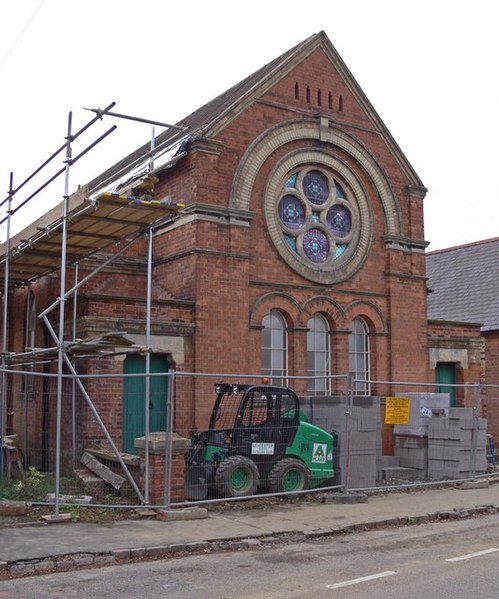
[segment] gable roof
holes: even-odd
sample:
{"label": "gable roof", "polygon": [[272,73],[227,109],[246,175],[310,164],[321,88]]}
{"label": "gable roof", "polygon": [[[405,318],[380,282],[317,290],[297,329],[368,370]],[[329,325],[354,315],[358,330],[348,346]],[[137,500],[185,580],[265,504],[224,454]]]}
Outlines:
{"label": "gable roof", "polygon": [[[375,128],[377,128],[393,154],[413,185],[424,189],[424,185],[368,99],[325,33],[322,31],[311,36],[284,53],[178,122],[177,126],[190,128],[192,137],[207,137],[217,133],[217,129],[234,118],[255,99],[261,96],[281,78],[318,48],[322,49],[335,67],[349,89],[356,99],[363,107]],[[118,175],[138,161],[143,160],[149,151],[149,144],[146,144],[109,169],[91,182],[88,186],[90,192],[101,186],[103,182],[112,180],[114,172]],[[168,148],[185,136],[185,132],[170,129],[160,134],[156,141],[156,149]]]}
{"label": "gable roof", "polygon": [[473,243],[427,253],[426,258],[428,281],[428,287],[431,292],[428,297],[428,319],[482,323],[482,331],[499,330],[499,237]]}

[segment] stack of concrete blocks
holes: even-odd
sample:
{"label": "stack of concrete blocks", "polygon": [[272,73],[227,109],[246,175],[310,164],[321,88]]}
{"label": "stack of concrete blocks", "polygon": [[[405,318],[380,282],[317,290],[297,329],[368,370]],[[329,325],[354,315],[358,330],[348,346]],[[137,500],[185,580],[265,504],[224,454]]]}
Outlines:
{"label": "stack of concrete blocks", "polygon": [[394,425],[395,442],[394,453],[400,468],[409,468],[416,471],[414,478],[425,479],[428,475],[428,430],[432,422],[441,422],[445,420],[449,410],[450,399],[448,393],[416,393],[412,392],[403,394],[403,397],[408,397],[411,401],[409,423],[405,425]]}
{"label": "stack of concrete blocks", "polygon": [[487,470],[487,419],[476,417],[472,408],[450,408],[448,418],[444,420],[436,420],[430,422],[428,434],[428,476],[434,480],[449,479],[459,479],[468,478],[473,474],[484,474]]}
{"label": "stack of concrete blocks", "polygon": [[408,468],[417,470],[415,478],[426,478],[428,467],[428,436],[402,435],[395,435],[395,442],[394,453],[397,459],[398,466],[401,468]]}
{"label": "stack of concrete blocks", "polygon": [[349,456],[347,456],[348,447],[347,420],[348,401],[346,397],[336,396],[308,396],[300,398],[302,409],[311,423],[329,432],[335,431],[337,439],[333,457],[335,476],[333,484],[337,485],[345,484],[345,473],[348,458],[348,489],[355,489],[367,488],[376,486],[377,472],[377,462],[381,454],[381,430],[380,397],[354,397],[348,425],[350,430]]}

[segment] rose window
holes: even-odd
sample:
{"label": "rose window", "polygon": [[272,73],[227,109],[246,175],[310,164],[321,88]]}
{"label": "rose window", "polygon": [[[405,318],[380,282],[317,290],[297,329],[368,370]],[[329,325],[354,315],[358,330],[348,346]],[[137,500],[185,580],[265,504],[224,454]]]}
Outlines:
{"label": "rose window", "polygon": [[355,227],[357,211],[347,187],[328,171],[314,168],[305,168],[289,175],[282,186],[281,193],[277,206],[278,222],[286,243],[290,250],[306,263],[317,267],[331,265],[345,254],[352,239],[352,233]]}

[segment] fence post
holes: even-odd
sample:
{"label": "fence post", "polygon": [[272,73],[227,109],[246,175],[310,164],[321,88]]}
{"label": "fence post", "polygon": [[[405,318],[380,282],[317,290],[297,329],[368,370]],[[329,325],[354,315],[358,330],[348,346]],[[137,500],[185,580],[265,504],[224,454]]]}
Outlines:
{"label": "fence post", "polygon": [[475,384],[473,387],[472,430],[471,435],[470,468],[470,477],[475,479],[476,473],[476,465],[477,449],[478,435],[479,419],[480,397],[480,384]]}
{"label": "fence post", "polygon": [[345,434],[346,446],[342,462],[342,470],[344,473],[343,494],[347,494],[349,491],[350,458],[351,444],[351,418],[353,406],[354,380],[354,372],[349,372],[347,381],[345,419]]}
{"label": "fence post", "polygon": [[165,438],[165,461],[164,484],[164,503],[167,509],[170,509],[171,497],[171,483],[172,459],[173,422],[174,422],[173,414],[174,404],[173,400],[174,394],[175,371],[171,369],[169,371],[169,380],[166,403],[166,415]]}

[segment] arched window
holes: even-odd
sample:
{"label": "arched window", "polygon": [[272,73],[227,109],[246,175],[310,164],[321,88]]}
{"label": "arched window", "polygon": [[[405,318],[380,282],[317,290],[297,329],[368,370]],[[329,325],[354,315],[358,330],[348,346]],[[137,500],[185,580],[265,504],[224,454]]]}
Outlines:
{"label": "arched window", "polygon": [[318,395],[326,395],[331,392],[330,379],[330,354],[329,327],[325,318],[318,313],[308,320],[307,345],[307,366],[308,376],[323,377],[321,378],[307,379],[307,388],[308,392]]}
{"label": "arched window", "polygon": [[349,370],[357,380],[354,384],[354,393],[358,395],[370,395],[370,365],[368,327],[362,318],[355,318],[350,325],[349,344]]}
{"label": "arched window", "polygon": [[261,355],[262,365],[262,374],[270,378],[271,384],[281,386],[287,386],[287,333],[285,320],[278,310],[273,309],[263,318],[262,323],[263,327],[262,334],[262,351]]}

